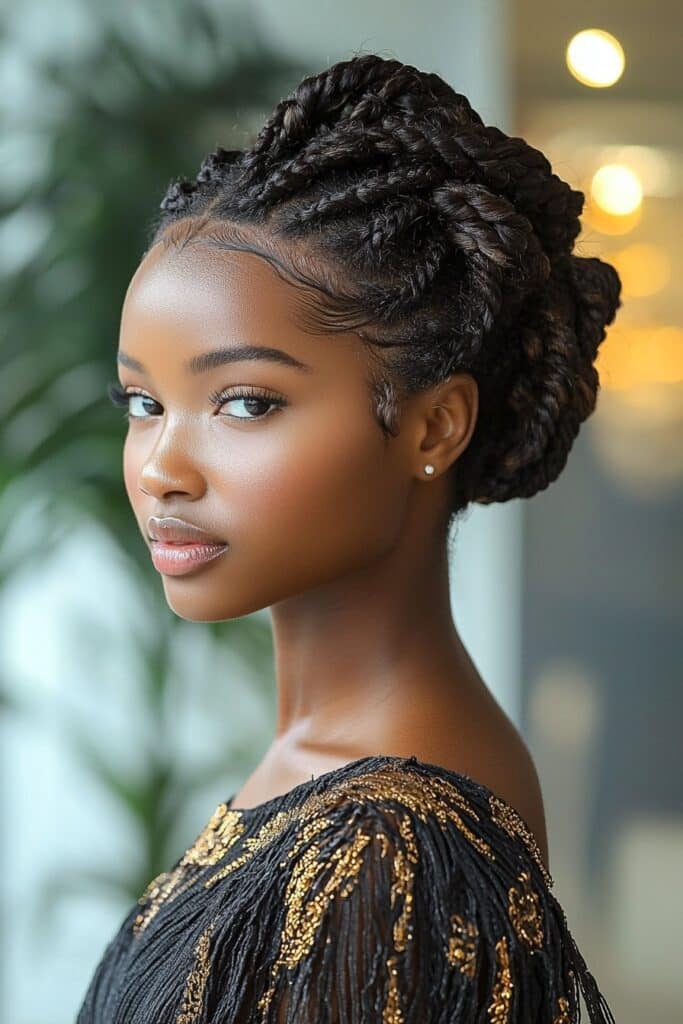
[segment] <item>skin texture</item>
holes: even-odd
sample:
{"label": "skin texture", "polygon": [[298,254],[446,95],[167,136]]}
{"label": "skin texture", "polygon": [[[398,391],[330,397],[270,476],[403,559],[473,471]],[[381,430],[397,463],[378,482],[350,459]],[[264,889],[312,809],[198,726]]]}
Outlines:
{"label": "skin texture", "polygon": [[[257,255],[208,249],[200,242],[185,250],[152,246],[129,284],[121,317],[120,350],[145,366],[147,373],[119,364],[120,386],[146,394],[152,401],[135,400],[124,448],[124,485],[144,539],[149,515],[179,515],[229,543],[229,551],[187,576],[160,575],[168,604],[177,615],[190,621],[226,621],[268,606],[272,617],[277,687],[277,727],[271,746],[232,803],[236,807],[252,807],[308,779],[370,753],[409,756],[471,775],[512,804],[527,821],[548,864],[546,829],[539,780],[525,743],[481,679],[459,637],[450,606],[446,533],[448,498],[445,474],[468,445],[478,413],[477,382],[464,373],[404,401],[399,436],[385,441],[371,411],[366,380],[370,365],[367,350],[356,334],[314,335],[297,327],[298,291]],[[311,367],[305,371],[265,360],[238,360],[193,376],[183,364],[194,355],[247,343],[278,347]],[[210,392],[239,386],[261,388],[286,400],[283,409],[232,397],[218,407],[208,401]],[[423,472],[426,462],[436,466],[432,477]]]}

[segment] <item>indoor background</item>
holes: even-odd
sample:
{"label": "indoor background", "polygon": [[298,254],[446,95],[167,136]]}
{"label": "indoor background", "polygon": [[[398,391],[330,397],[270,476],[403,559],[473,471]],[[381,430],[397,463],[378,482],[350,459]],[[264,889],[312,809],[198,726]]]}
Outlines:
{"label": "indoor background", "polygon": [[308,74],[364,50],[433,70],[466,95],[484,119],[544,150],[558,174],[587,195],[577,253],[610,259],[623,277],[623,305],[600,350],[601,389],[596,412],[582,428],[561,478],[533,499],[471,509],[457,533],[452,568],[453,611],[464,641],[497,699],[523,733],[536,762],[544,794],[556,896],[619,1024],[673,1024],[683,1019],[682,931],[683,797],[681,758],[683,403],[683,299],[681,295],[683,175],[683,6],[670,0],[550,4],[535,0],[424,0],[420,3],[269,0],[158,3],[37,0],[0,6],[0,549],[1,909],[0,1023],[63,1024],[73,1021],[96,963],[121,919],[150,879],[180,856],[217,804],[238,789],[270,742],[275,709],[268,612],[217,624],[190,624],[171,613],[127,502],[120,469],[125,423],[105,395],[114,370],[122,295],[141,255],[145,227],[172,178],[195,175],[203,156],[218,145],[244,148],[274,104]]}

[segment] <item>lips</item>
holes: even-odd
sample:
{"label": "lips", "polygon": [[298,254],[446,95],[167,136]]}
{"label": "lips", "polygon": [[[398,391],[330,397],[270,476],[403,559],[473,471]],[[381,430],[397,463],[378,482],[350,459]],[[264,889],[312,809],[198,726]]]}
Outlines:
{"label": "lips", "polygon": [[191,523],[178,517],[153,517],[148,518],[148,532],[151,540],[165,543],[182,545],[193,544],[225,545],[227,542]]}

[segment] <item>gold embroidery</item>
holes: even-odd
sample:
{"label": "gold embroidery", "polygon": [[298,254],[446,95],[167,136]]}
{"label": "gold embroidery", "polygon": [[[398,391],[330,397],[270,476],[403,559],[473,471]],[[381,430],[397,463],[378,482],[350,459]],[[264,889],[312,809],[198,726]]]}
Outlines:
{"label": "gold embroidery", "polygon": [[393,956],[387,960],[387,965],[389,984],[386,1000],[382,1015],[382,1024],[404,1024],[404,1017],[401,1005],[401,998],[397,983],[397,977],[396,958]]}
{"label": "gold embroidery", "polygon": [[[279,952],[271,967],[271,974],[275,977],[281,967],[291,968],[310,952],[322,917],[335,897],[346,898],[354,889],[362,864],[362,850],[372,841],[372,836],[358,828],[349,844],[335,850],[328,856],[318,859],[322,848],[315,842],[302,853],[294,864],[288,880],[284,897],[286,908]],[[303,826],[300,836],[288,855],[292,856],[319,831],[330,824],[329,819],[313,820]],[[258,1008],[266,1012],[275,990],[275,981],[258,1001]],[[320,887],[320,883],[330,865],[334,865],[331,875]],[[314,887],[318,890],[315,896],[309,896]]]}
{"label": "gold embroidery", "polygon": [[[477,811],[457,787],[448,781],[423,775],[394,764],[382,769],[362,773],[340,781],[321,794],[316,794],[315,807],[309,797],[300,806],[282,814],[289,820],[295,818],[305,822],[314,811],[329,810],[342,799],[347,804],[394,800],[424,822],[431,813],[443,829],[452,821],[472,845],[494,862],[495,854],[489,844],[470,829],[459,812],[463,811],[474,821],[480,821]],[[319,896],[305,905],[306,891],[311,888],[322,866],[317,860],[320,849],[315,844],[304,856],[305,862],[289,881],[285,898],[287,905],[286,921],[281,938],[281,951],[271,970],[275,976],[280,965],[293,966],[310,951],[321,917],[328,904],[324,896],[334,897],[334,886],[339,884],[336,875]],[[403,953],[413,934],[412,915],[414,872],[411,865],[418,862],[418,850],[409,814],[404,814],[398,820],[398,830],[406,849],[395,848],[390,838],[375,833],[381,844],[381,857],[393,848],[391,904],[393,910],[398,896],[404,897],[401,912],[393,927],[394,953]],[[353,861],[353,879],[357,877],[362,861],[354,858],[371,837],[360,830],[346,855]],[[293,844],[287,857],[296,856],[302,844],[310,840],[309,827],[305,823],[298,840]],[[263,996],[259,1006],[267,1008],[274,992],[274,983]],[[259,833],[250,849],[260,848],[268,838]],[[222,868],[219,877],[223,877],[239,863],[235,862]],[[323,817],[316,825],[316,832],[331,822]],[[339,896],[348,895],[354,886],[348,883]],[[463,968],[468,972],[473,969],[469,959]]]}
{"label": "gold embroidery", "polygon": [[[286,915],[280,946],[280,953],[275,963],[290,968],[310,952],[319,923],[331,900],[338,896],[345,899],[351,893],[356,883],[362,863],[361,851],[370,842],[372,837],[358,828],[353,838],[347,846],[335,850],[324,860],[319,860],[320,848],[317,844],[311,845],[295,863],[285,891]],[[309,896],[313,886],[332,864],[333,868],[332,874],[314,897]],[[312,826],[318,826],[318,822],[311,822]]]}
{"label": "gold embroidery", "polygon": [[492,818],[496,824],[503,828],[512,838],[520,837],[539,868],[548,887],[552,888],[554,884],[552,877],[545,866],[536,840],[518,813],[509,804],[492,794],[489,797],[489,804]]}
{"label": "gold embroidery", "polygon": [[386,834],[382,832],[377,832],[376,837],[380,842],[381,849],[380,854],[381,858],[384,858],[390,850],[390,845],[389,840]]}
{"label": "gold embroidery", "polygon": [[194,883],[196,872],[187,870],[192,867],[200,868],[217,863],[239,839],[246,829],[240,822],[238,812],[230,811],[225,803],[220,803],[208,822],[174,868],[158,875],[149,883],[138,901],[141,905],[146,905],[143,911],[136,916],[133,926],[134,935],[139,935],[148,925],[163,904],[170,898],[179,895]]}
{"label": "gold embroidery", "polygon": [[510,969],[506,937],[504,936],[496,943],[497,965],[497,972],[493,991],[492,1002],[488,1008],[488,1012],[491,1024],[506,1024],[509,1020],[510,1007],[514,985]]}
{"label": "gold embroidery", "polygon": [[[205,888],[209,888],[249,861],[255,853],[272,843],[294,822],[298,823],[312,817],[316,813],[324,814],[325,810],[329,809],[331,803],[329,799],[324,799],[325,794],[310,794],[302,804],[277,813],[262,825],[255,836],[245,838],[242,845],[245,852],[226,865],[204,882]],[[241,814],[239,810],[233,813]]]}
{"label": "gold embroidery", "polygon": [[245,838],[243,845],[244,852],[226,865],[204,882],[206,888],[211,887],[250,860],[253,854],[275,840],[289,825],[308,820],[315,814],[325,814],[341,802],[365,804],[370,800],[380,804],[386,800],[396,801],[411,811],[424,822],[429,814],[433,815],[443,828],[451,820],[472,845],[492,861],[497,858],[489,844],[470,829],[454,807],[463,811],[476,821],[480,820],[477,811],[454,784],[438,778],[430,778],[393,764],[381,769],[362,773],[337,782],[321,793],[309,794],[300,805],[278,812],[262,826],[256,836]]}
{"label": "gold embroidery", "polygon": [[210,970],[209,952],[210,946],[210,939],[215,923],[211,922],[200,936],[194,948],[195,960],[186,980],[181,1009],[174,1024],[193,1024],[198,1021],[202,1007],[204,993]]}
{"label": "gold embroidery", "polygon": [[557,1015],[553,1017],[552,1024],[572,1024],[570,1013],[569,1014],[570,1006],[568,999],[563,996],[559,996],[557,1002]]}
{"label": "gold embroidery", "polygon": [[[314,809],[307,799],[291,813],[304,823],[314,810],[331,809],[341,798],[348,804],[393,800],[411,811],[424,822],[430,813],[444,829],[452,821],[472,844],[492,861],[496,859],[491,846],[470,829],[459,812],[463,811],[474,821],[480,820],[477,811],[453,784],[392,766],[346,779],[319,795]],[[319,846],[313,845],[305,854],[289,882],[285,898],[287,909],[279,955],[271,970],[275,976],[280,965],[291,967],[310,952],[321,917],[340,884],[337,873],[317,897],[306,902],[306,896],[325,865],[318,862]],[[390,907],[394,909],[398,898],[403,897],[400,912],[393,926],[394,954],[403,953],[413,935],[412,915],[413,909],[414,866],[419,860],[418,848],[409,813],[397,818],[398,833],[403,842],[398,848],[381,830],[374,834],[380,845],[380,856],[384,857],[393,849]],[[475,967],[472,945],[472,926],[465,926],[465,936],[470,942],[462,945],[460,956],[453,950],[452,955],[467,975],[472,977]],[[297,856],[303,844],[310,841],[312,825],[318,831],[331,823],[331,819],[324,818],[306,823],[288,854],[289,858]],[[342,864],[355,880],[363,862],[355,857],[371,838],[360,830],[345,856],[354,863],[352,872]],[[388,1000],[388,1013],[396,1019],[399,1011],[391,973]],[[273,984],[259,1004],[260,1008],[268,1007],[274,991]],[[341,897],[350,894],[354,885],[347,881],[346,887],[337,893]],[[258,834],[253,848],[263,845],[264,835]],[[221,870],[222,878],[235,865],[228,865]],[[390,961],[395,966],[397,962],[395,954]]]}
{"label": "gold embroidery", "polygon": [[359,799],[372,801],[393,800],[401,804],[424,822],[431,813],[443,829],[449,821],[453,822],[473,846],[494,862],[495,855],[489,844],[470,829],[455,808],[459,808],[476,821],[480,820],[477,811],[453,783],[436,777],[429,777],[396,765],[351,777],[342,784],[346,799],[353,799],[356,794]]}
{"label": "gold embroidery", "polygon": [[221,803],[216,809],[207,825],[203,828],[198,837],[187,851],[183,858],[184,864],[192,864],[203,867],[215,864],[221,860],[244,832],[244,826],[239,823],[238,812],[230,811],[225,803]]}
{"label": "gold embroidery", "polygon": [[394,908],[397,896],[403,896],[403,904],[400,915],[394,925],[393,934],[395,952],[403,952],[412,937],[412,927],[411,922],[413,895],[414,873],[409,864],[417,864],[419,859],[415,838],[408,815],[403,815],[398,821],[399,832],[405,843],[407,849],[405,853],[401,849],[397,848],[394,855],[393,866],[393,876],[391,889],[390,906]]}
{"label": "gold embroidery", "polygon": [[477,953],[479,937],[478,929],[474,921],[466,921],[464,917],[454,912],[451,916],[451,927],[454,934],[449,937],[446,956],[449,963],[459,968],[462,973],[471,979],[475,979],[477,968]]}
{"label": "gold embroidery", "polygon": [[[477,823],[481,814],[452,781],[410,770],[402,761],[339,780],[322,792],[310,794],[296,806],[272,815],[253,836],[248,837],[240,809],[232,811],[222,803],[174,870],[155,877],[139,901],[150,903],[133,925],[138,932],[147,925],[164,901],[193,884],[197,875],[190,868],[217,865],[239,843],[239,854],[203,882],[208,889],[278,839],[289,826],[296,825],[291,847],[279,865],[283,867],[296,856],[285,890],[285,917],[277,958],[271,966],[272,983],[257,1005],[266,1012],[275,991],[275,978],[282,967],[291,968],[311,952],[321,920],[333,899],[347,898],[355,889],[368,844],[376,840],[381,858],[391,855],[391,909],[401,897],[400,911],[393,925],[393,954],[388,961],[389,985],[383,1020],[402,1024],[401,996],[396,987],[398,955],[404,953],[413,934],[414,867],[419,861],[419,851],[410,814],[397,815],[398,837],[380,830],[369,834],[358,827],[331,855],[322,843],[311,841],[334,821],[328,814],[341,804],[347,810],[349,825],[356,817],[356,807],[393,801],[424,823],[431,814],[444,831],[452,822],[470,844],[490,861],[497,860],[492,846],[471,829],[465,818]],[[534,949],[542,944],[542,925],[538,919],[538,896],[530,887],[530,875],[526,871],[518,877],[525,891],[509,888],[509,913],[516,931]],[[447,951],[448,961],[470,979],[476,977],[479,936],[476,924],[454,913]],[[492,1024],[507,1024],[512,988],[507,942],[504,937],[497,942],[498,968],[489,1014]],[[554,883],[543,865],[535,840],[517,813],[505,802],[491,794],[489,802],[492,820],[512,836],[521,836],[550,886]],[[202,952],[198,946],[195,979],[202,978]]]}
{"label": "gold embroidery", "polygon": [[156,914],[161,906],[174,892],[179,885],[184,873],[183,868],[179,865],[170,871],[161,873],[150,882],[137,902],[143,904],[150,901],[143,912],[138,913],[133,923],[133,934],[137,936],[144,930]]}
{"label": "gold embroidery", "polygon": [[541,918],[540,896],[531,888],[531,878],[529,872],[524,871],[517,878],[523,885],[524,892],[513,885],[508,891],[509,900],[508,913],[516,933],[532,952],[543,947],[543,924]]}

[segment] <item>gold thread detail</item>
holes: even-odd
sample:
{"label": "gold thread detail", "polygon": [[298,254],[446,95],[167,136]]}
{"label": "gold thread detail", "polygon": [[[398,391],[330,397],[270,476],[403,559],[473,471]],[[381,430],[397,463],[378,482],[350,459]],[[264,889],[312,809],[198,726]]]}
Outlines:
{"label": "gold thread detail", "polygon": [[353,800],[355,796],[362,802],[380,803],[385,800],[393,800],[409,810],[424,823],[431,814],[443,829],[451,821],[474,847],[494,862],[496,858],[490,844],[471,830],[458,812],[462,811],[475,821],[480,821],[480,816],[467,798],[451,783],[443,779],[426,776],[416,771],[404,770],[399,766],[380,769],[350,778],[343,783],[345,798]]}
{"label": "gold thread detail", "polygon": [[[245,838],[242,845],[246,852],[227,864],[203,883],[205,888],[209,888],[249,861],[255,854],[275,841],[293,824],[299,824],[317,814],[323,814],[336,802],[328,797],[329,792],[321,794],[309,794],[301,805],[277,812],[262,825],[255,836]],[[236,814],[242,813],[237,809]]]}
{"label": "gold thread detail", "polygon": [[176,897],[194,883],[198,870],[216,863],[238,842],[245,830],[237,812],[229,811],[225,803],[220,803],[208,822],[174,868],[158,875],[149,883],[138,901],[144,908],[136,917],[133,924],[133,933],[137,936],[146,928],[164,903],[172,897]]}
{"label": "gold thread detail", "polygon": [[494,985],[491,1003],[488,1008],[488,1013],[491,1024],[508,1024],[512,995],[514,984],[511,973],[506,937],[502,936],[495,945],[497,960],[496,979]]}
{"label": "gold thread detail", "polygon": [[210,971],[210,962],[209,958],[210,940],[214,925],[213,920],[202,933],[197,941],[194,950],[195,960],[186,980],[181,1009],[174,1024],[194,1024],[199,1020],[207,981]]}
{"label": "gold thread detail", "polygon": [[419,859],[415,837],[408,814],[397,819],[399,832],[406,846],[406,852],[399,848],[395,850],[393,861],[393,874],[390,899],[390,906],[393,911],[398,897],[403,897],[401,912],[394,925],[393,932],[394,949],[396,953],[404,952],[413,934],[411,921],[412,917],[413,893],[415,873],[410,865],[418,863]]}
{"label": "gold thread detail", "polygon": [[477,956],[479,940],[479,932],[475,922],[466,919],[458,913],[453,913],[450,917],[452,934],[449,936],[446,957],[449,964],[458,968],[462,974],[472,980],[476,977],[478,963]]}
{"label": "gold thread detail", "polygon": [[396,956],[391,956],[387,961],[387,969],[389,982],[386,999],[382,1014],[382,1024],[404,1024],[404,1017],[401,1004],[401,998],[397,982],[397,977]]}
{"label": "gold thread detail", "polygon": [[537,841],[521,817],[511,806],[494,794],[490,794],[488,799],[493,821],[513,838],[520,837],[541,872],[548,888],[552,888],[554,884],[553,879],[543,861]]}
{"label": "gold thread detail", "polygon": [[524,871],[517,877],[523,888],[511,886],[508,891],[509,902],[508,909],[508,914],[517,935],[531,952],[542,949],[544,940],[541,902],[539,894],[531,887],[531,877],[528,871]]}
{"label": "gold thread detail", "polygon": [[[275,978],[281,967],[291,969],[310,952],[322,918],[335,897],[346,898],[354,890],[363,861],[362,851],[372,839],[371,835],[358,828],[350,842],[343,847],[337,848],[327,857],[320,858],[321,846],[313,841],[294,863],[284,894],[285,908],[285,919],[280,937],[279,952],[271,967],[273,982],[258,1002],[258,1008],[266,1013],[275,990]],[[314,838],[317,833],[330,824],[330,819],[314,819],[303,826],[300,836],[288,854],[289,858],[298,854],[300,847]],[[331,866],[333,871],[326,881],[324,876]],[[315,889],[316,895],[310,895]]]}
{"label": "gold thread detail", "polygon": [[564,996],[559,996],[557,999],[557,1012],[553,1019],[552,1024],[572,1024],[570,1013],[570,1005],[568,999]]}
{"label": "gold thread detail", "polygon": [[[280,952],[275,963],[291,968],[310,952],[320,920],[334,897],[347,898],[355,886],[362,863],[361,851],[372,840],[370,835],[358,829],[347,847],[332,851],[329,860],[319,860],[320,847],[314,842],[294,865],[285,893],[286,917],[280,944]],[[309,896],[314,882],[318,880],[331,864],[333,868],[331,877],[325,881],[320,890],[314,897]],[[319,827],[319,822],[312,822],[314,826]]]}
{"label": "gold thread detail", "polygon": [[402,765],[394,764],[337,781],[321,793],[310,794],[298,805],[277,813],[260,828],[256,836],[245,838],[241,855],[228,863],[203,883],[208,889],[249,861],[254,854],[278,838],[287,827],[307,820],[316,814],[325,814],[343,802],[364,805],[369,801],[379,805],[386,800],[396,801],[425,823],[429,814],[436,818],[443,830],[449,821],[454,823],[471,844],[491,861],[496,861],[495,853],[489,844],[466,824],[460,812],[464,812],[472,820],[479,821],[480,817],[474,807],[453,783],[404,769]]}

